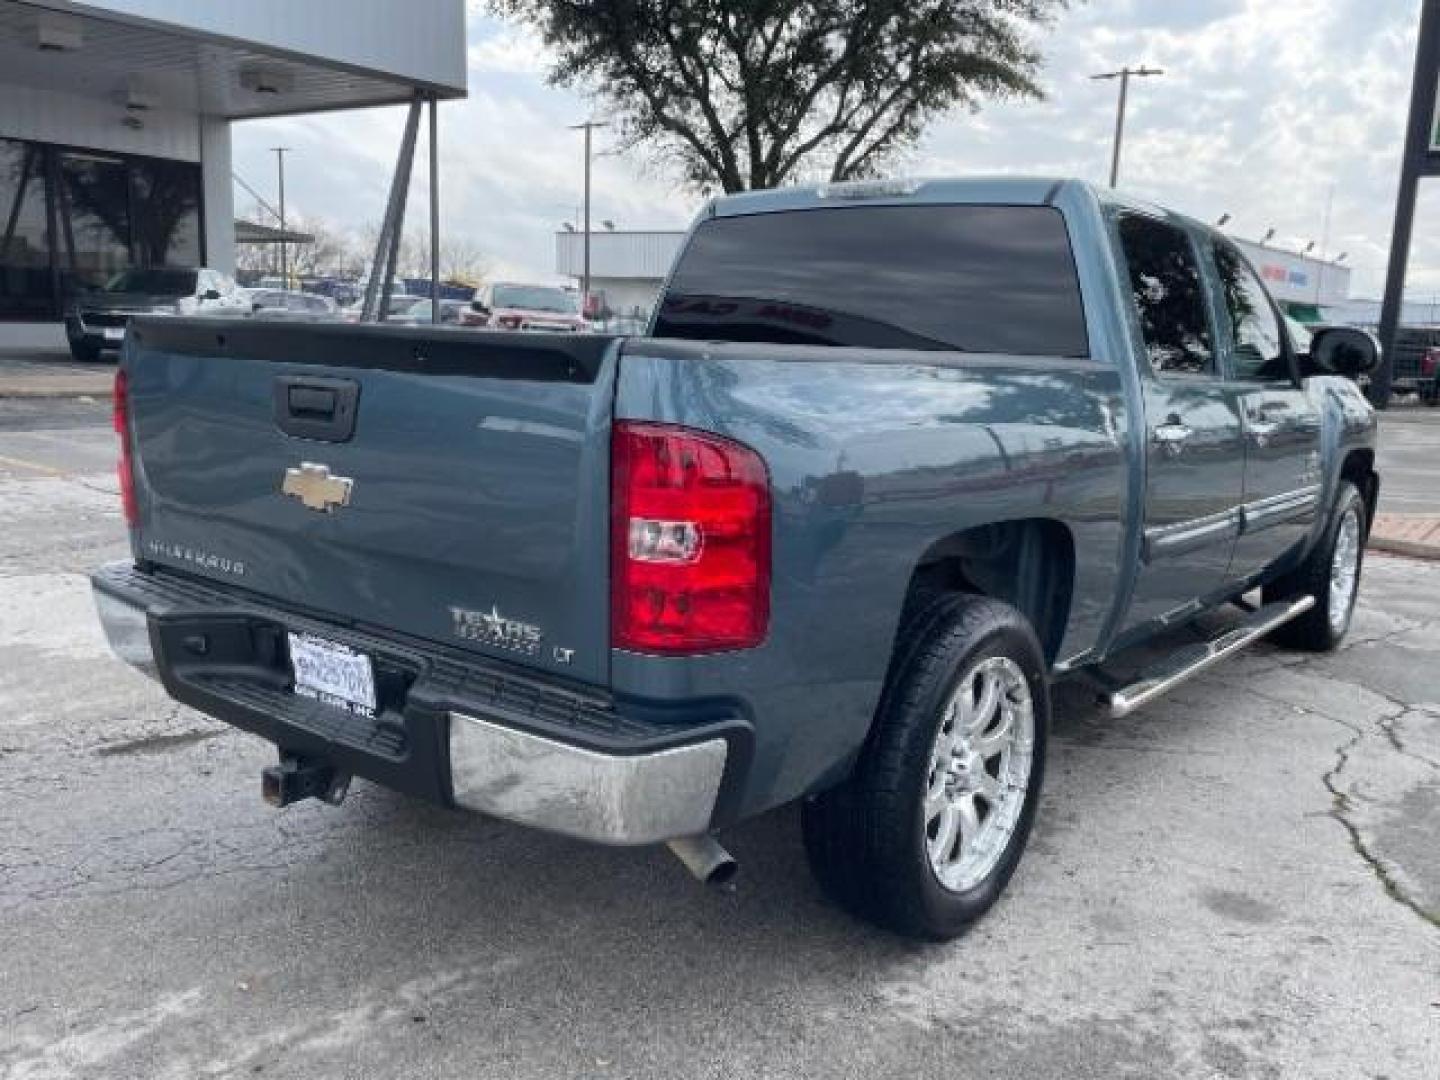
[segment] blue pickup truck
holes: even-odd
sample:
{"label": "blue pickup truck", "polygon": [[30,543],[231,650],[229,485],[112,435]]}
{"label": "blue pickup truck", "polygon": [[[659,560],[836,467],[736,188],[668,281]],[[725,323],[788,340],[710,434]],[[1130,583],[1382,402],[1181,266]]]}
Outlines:
{"label": "blue pickup truck", "polygon": [[[115,386],[121,484],[134,558],[95,573],[96,606],[116,653],[159,679],[174,698],[276,744],[261,790],[277,806],[312,796],[338,803],[355,775],[422,798],[610,845],[668,843],[699,877],[719,881],[735,869],[715,831],[779,805],[801,799],[804,847],[823,888],[850,911],[905,935],[953,937],[997,900],[1027,845],[1044,776],[1053,680],[1087,677],[1118,716],[1266,634],[1300,649],[1332,650],[1348,630],[1377,492],[1374,416],[1352,381],[1379,359],[1372,337],[1343,327],[1320,332],[1299,355],[1255,271],[1226,237],[1176,214],[1071,180],[865,182],[743,194],[712,201],[695,222],[645,338],[146,317],[133,321]],[[1241,609],[1218,637],[1169,652],[1129,679],[1115,676],[1117,654],[1227,602]]]}

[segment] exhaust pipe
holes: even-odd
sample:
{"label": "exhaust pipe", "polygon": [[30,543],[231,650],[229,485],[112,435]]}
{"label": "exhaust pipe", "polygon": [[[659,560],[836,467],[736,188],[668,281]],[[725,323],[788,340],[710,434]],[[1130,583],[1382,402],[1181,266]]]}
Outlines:
{"label": "exhaust pipe", "polygon": [[671,839],[666,845],[696,879],[706,885],[722,889],[733,887],[733,883],[738,871],[738,863],[712,836],[705,834],[696,836]]}

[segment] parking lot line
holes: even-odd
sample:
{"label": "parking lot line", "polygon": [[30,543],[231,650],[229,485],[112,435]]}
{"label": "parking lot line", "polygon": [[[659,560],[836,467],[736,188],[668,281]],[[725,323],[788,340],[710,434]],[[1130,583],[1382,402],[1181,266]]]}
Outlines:
{"label": "parking lot line", "polygon": [[66,477],[70,475],[67,471],[43,464],[0,454],[0,465],[32,470],[46,475],[58,477]]}

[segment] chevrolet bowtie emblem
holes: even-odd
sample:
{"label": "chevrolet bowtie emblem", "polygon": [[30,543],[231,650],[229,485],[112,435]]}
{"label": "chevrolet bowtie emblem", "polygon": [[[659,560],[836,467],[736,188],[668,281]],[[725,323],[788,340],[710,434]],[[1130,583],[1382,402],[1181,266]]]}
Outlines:
{"label": "chevrolet bowtie emblem", "polygon": [[308,509],[328,513],[333,511],[336,507],[348,505],[354,481],[347,477],[332,476],[328,465],[303,462],[298,468],[287,468],[281,487],[282,493],[297,499]]}

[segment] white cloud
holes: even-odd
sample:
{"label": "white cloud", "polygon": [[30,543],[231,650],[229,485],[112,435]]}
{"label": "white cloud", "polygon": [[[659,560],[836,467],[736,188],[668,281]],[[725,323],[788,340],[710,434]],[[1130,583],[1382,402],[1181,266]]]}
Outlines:
{"label": "white cloud", "polygon": [[[1238,234],[1256,236],[1273,226],[1280,237],[1319,241],[1327,195],[1334,190],[1330,251],[1349,250],[1357,293],[1375,295],[1383,277],[1413,56],[1416,4],[1367,0],[1217,0],[1159,4],[1151,0],[1093,0],[1068,12],[1045,38],[1047,101],[998,104],[973,115],[960,111],[937,125],[904,164],[906,171],[929,175],[1008,172],[1076,175],[1103,182],[1108,170],[1116,85],[1087,78],[1092,73],[1143,62],[1165,68],[1164,77],[1133,81],[1121,183],[1147,197],[1210,220],[1227,211]],[[549,277],[553,270],[553,231],[573,215],[581,192],[580,137],[567,126],[591,114],[591,102],[545,84],[546,51],[533,33],[495,23],[472,3],[469,33],[470,97],[441,107],[442,227],[480,244],[506,274]],[[234,161],[240,174],[263,191],[273,190],[274,163],[266,148],[282,143],[295,148],[286,165],[290,202],[305,213],[332,217],[358,230],[381,215],[403,123],[403,108],[237,124]],[[627,227],[683,227],[700,200],[676,189],[647,161],[601,156],[594,164],[594,216]],[[1419,287],[1440,289],[1440,228],[1440,201],[1426,195],[1418,218],[1411,280]],[[424,215],[424,152],[420,153],[411,215]]]}

